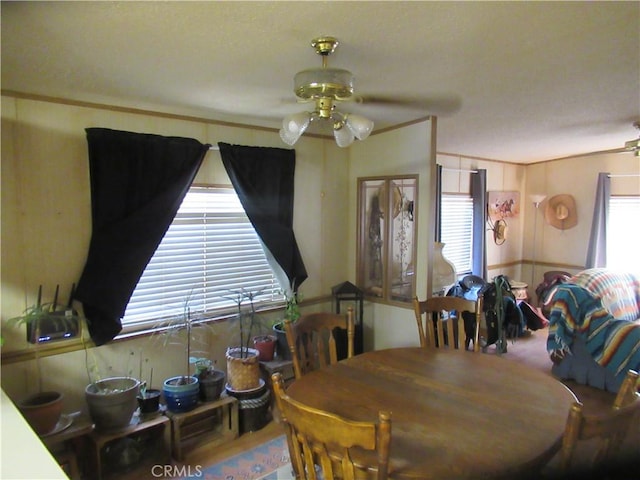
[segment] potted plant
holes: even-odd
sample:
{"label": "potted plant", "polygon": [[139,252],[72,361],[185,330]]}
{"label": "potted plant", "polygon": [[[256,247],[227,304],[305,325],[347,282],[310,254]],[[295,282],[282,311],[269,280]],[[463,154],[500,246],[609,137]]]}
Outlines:
{"label": "potted plant", "polygon": [[262,335],[258,335],[253,337],[253,343],[254,347],[259,353],[259,361],[264,361],[268,362],[273,360],[277,343],[277,337],[274,335],[264,334]]}
{"label": "potted plant", "polygon": [[[230,347],[226,351],[227,366],[228,388],[235,391],[242,391],[256,389],[260,386],[259,352],[254,348],[249,348],[252,331],[260,326],[260,320],[255,310],[254,299],[262,292],[253,292],[242,289],[233,293],[229,298],[235,301],[237,308],[237,314],[234,320],[238,322],[240,346]],[[245,300],[249,300],[249,311],[243,311],[242,305]]]}
{"label": "potted plant", "polygon": [[41,303],[42,286],[39,286],[38,295],[36,304],[29,306],[18,316],[9,319],[6,324],[17,327],[24,325],[27,331],[27,340],[35,345],[35,355],[38,383],[38,391],[16,402],[19,409],[32,428],[40,435],[50,433],[55,430],[61,420],[64,396],[61,392],[53,391],[43,391],[40,363],[40,345],[52,339],[47,335],[40,334],[44,331],[51,332],[77,332],[79,320],[77,314],[71,307],[71,297],[67,307],[59,308],[57,301],[59,288],[57,286],[54,301],[50,303]]}
{"label": "potted plant", "polygon": [[273,331],[275,332],[277,340],[277,353],[278,357],[284,360],[291,360],[291,354],[288,344],[284,327],[284,322],[296,322],[300,316],[299,302],[301,299],[301,294],[293,289],[293,282],[292,287],[288,290],[282,292],[285,301],[284,316],[284,320],[278,322],[273,325]]}
{"label": "potted plant", "polygon": [[204,402],[217,400],[220,396],[224,386],[225,376],[225,372],[222,371],[215,368],[214,362],[207,358],[196,358],[194,363],[196,368],[196,377],[198,378],[200,387],[200,400]]}
{"label": "potted plant", "polygon": [[[139,360],[139,379],[141,381],[137,398],[140,414],[145,415],[153,414],[158,412],[160,407],[160,402],[161,390],[152,388],[153,374],[153,368],[150,369],[149,374],[149,381],[143,380],[143,356],[141,350]],[[144,363],[148,362],[148,358],[144,358]]]}
{"label": "potted plant", "polygon": [[168,378],[163,382],[163,393],[168,410],[172,412],[178,413],[190,411],[197,406],[200,394],[200,389],[199,380],[197,376],[191,374],[191,364],[195,362],[192,354],[193,329],[201,324],[195,324],[192,318],[189,304],[190,296],[184,301],[183,314],[177,318],[170,321],[168,327],[165,327],[161,334],[164,339],[163,345],[165,346],[177,337],[184,335],[185,346],[184,369],[184,374]]}

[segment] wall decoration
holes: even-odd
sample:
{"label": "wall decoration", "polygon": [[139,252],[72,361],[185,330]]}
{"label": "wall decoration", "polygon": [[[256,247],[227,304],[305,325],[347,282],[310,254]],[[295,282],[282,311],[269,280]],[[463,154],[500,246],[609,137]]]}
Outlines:
{"label": "wall decoration", "polygon": [[367,296],[398,302],[411,302],[415,293],[414,265],[416,252],[416,233],[417,177],[412,176],[402,177],[379,177],[359,179],[359,219],[357,283]]}
{"label": "wall decoration", "polygon": [[560,194],[552,197],[548,200],[545,209],[545,219],[549,225],[562,230],[569,229],[577,225],[577,211],[574,197],[568,194]]}
{"label": "wall decoration", "polygon": [[493,222],[507,218],[512,218],[518,216],[520,212],[520,193],[516,191],[490,191],[488,194],[488,213],[489,219]]}

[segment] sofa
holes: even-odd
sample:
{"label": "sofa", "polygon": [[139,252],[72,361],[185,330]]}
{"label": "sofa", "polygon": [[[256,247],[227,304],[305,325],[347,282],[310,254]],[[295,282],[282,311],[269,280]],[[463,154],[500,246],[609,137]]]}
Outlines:
{"label": "sofa", "polygon": [[549,328],[547,340],[547,350],[553,362],[552,375],[563,380],[573,380],[579,383],[612,392],[618,391],[627,371],[632,369],[640,372],[640,279],[633,274],[615,272],[604,269],[589,269],[578,273],[550,291],[544,302],[549,312]]}

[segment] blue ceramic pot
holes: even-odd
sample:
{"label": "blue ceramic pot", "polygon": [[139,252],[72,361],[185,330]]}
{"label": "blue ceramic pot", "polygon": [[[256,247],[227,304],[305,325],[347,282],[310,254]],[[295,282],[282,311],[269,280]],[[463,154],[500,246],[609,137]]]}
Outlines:
{"label": "blue ceramic pot", "polygon": [[200,389],[198,378],[194,376],[179,376],[172,377],[164,381],[163,386],[163,393],[168,411],[176,413],[181,413],[189,411],[196,407],[199,399]]}

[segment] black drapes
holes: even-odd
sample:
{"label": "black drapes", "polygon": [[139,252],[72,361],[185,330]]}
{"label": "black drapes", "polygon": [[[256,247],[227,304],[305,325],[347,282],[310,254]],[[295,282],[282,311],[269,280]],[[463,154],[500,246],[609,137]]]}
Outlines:
{"label": "black drapes", "polygon": [[86,128],[90,169],[92,212],[92,235],[87,260],[74,297],[82,302],[91,337],[98,346],[114,338],[121,330],[121,319],[139,279],[174,217],[196,174],[209,147],[193,139],[127,132],[100,128]]}
{"label": "black drapes", "polygon": [[219,143],[222,161],[247,215],[263,243],[284,271],[294,291],[308,276],[293,231],[295,151],[277,148],[241,146]]}

